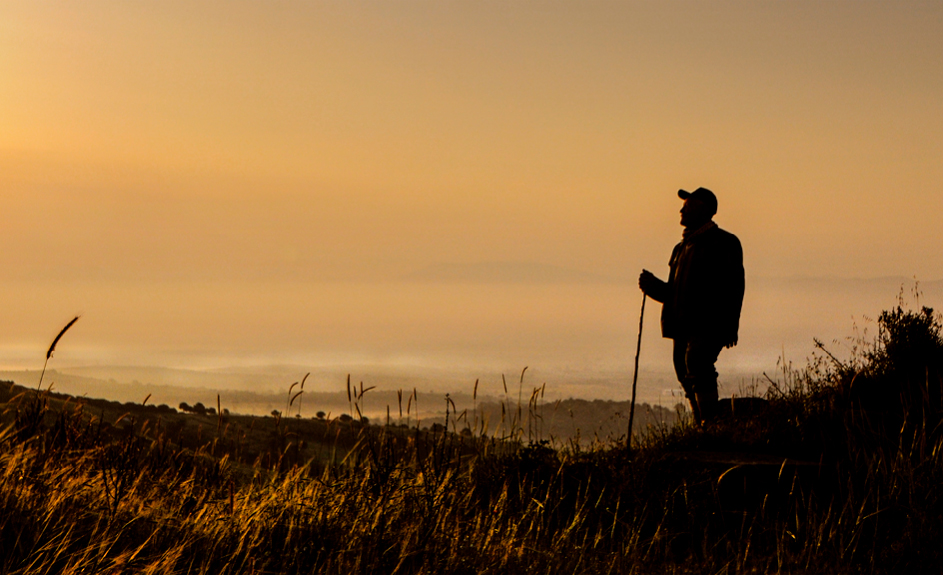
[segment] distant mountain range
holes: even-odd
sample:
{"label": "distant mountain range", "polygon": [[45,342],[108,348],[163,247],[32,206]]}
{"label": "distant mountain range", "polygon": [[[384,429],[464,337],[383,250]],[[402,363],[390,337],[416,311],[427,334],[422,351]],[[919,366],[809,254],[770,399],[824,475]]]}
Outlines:
{"label": "distant mountain range", "polygon": [[409,281],[454,283],[619,283],[625,279],[586,272],[570,268],[533,262],[480,262],[471,264],[449,263],[434,264],[420,269],[406,275],[402,278]]}

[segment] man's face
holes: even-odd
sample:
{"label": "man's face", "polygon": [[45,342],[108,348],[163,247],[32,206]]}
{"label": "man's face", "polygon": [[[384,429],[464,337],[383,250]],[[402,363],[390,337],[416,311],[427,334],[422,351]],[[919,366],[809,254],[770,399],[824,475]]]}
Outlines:
{"label": "man's face", "polygon": [[693,198],[686,198],[680,211],[681,217],[680,221],[681,225],[686,227],[699,226],[705,224],[711,219],[712,215],[706,205],[702,202]]}

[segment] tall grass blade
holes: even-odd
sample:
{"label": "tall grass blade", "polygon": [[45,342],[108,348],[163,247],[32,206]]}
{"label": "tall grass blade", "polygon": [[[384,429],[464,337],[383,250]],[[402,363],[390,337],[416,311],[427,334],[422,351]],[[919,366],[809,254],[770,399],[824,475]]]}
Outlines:
{"label": "tall grass blade", "polygon": [[59,341],[62,337],[77,321],[81,317],[77,315],[71,321],[66,324],[53,340],[47,351],[43,368],[37,389],[37,390],[41,389],[45,371],[49,360],[52,356]]}

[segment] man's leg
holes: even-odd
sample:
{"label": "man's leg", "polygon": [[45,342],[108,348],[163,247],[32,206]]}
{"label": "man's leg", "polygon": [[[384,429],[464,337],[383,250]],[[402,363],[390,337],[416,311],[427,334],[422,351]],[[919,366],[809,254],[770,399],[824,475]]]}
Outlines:
{"label": "man's leg", "polygon": [[717,382],[717,373],[714,365],[723,346],[709,342],[693,340],[688,342],[685,349],[684,362],[686,372],[685,379],[685,390],[691,388],[700,418],[699,423],[712,421],[716,414],[718,397]]}
{"label": "man's leg", "polygon": [[689,401],[695,421],[699,425],[703,422],[695,395],[695,391],[688,378],[687,355],[688,341],[681,339],[675,339],[673,349],[673,363],[677,377],[684,391],[686,399]]}

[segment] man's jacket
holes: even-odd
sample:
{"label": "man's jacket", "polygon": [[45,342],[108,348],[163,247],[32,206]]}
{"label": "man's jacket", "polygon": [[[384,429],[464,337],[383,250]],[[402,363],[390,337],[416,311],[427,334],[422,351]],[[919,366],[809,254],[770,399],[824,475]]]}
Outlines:
{"label": "man's jacket", "polygon": [[736,236],[719,228],[712,222],[703,227],[685,234],[685,239],[674,248],[669,264],[670,270],[668,281],[648,295],[663,304],[661,320],[664,338],[710,341],[729,348],[737,343],[739,322],[745,285],[742,250],[741,244]]}

